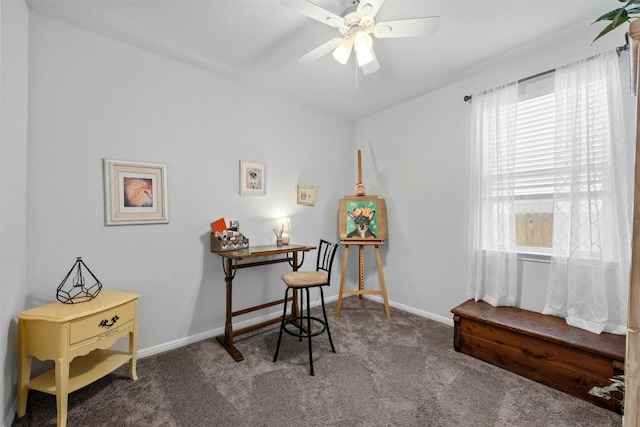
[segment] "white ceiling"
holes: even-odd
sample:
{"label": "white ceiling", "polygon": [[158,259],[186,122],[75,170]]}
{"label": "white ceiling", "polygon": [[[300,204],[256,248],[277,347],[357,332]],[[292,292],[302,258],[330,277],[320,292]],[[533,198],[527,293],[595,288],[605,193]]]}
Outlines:
{"label": "white ceiling", "polygon": [[[440,29],[431,37],[383,39],[374,40],[374,49],[381,67],[378,72],[365,76],[355,68],[353,54],[347,65],[339,65],[330,54],[310,64],[298,63],[297,58],[339,34],[338,30],[283,7],[277,0],[27,0],[29,9],[126,43],[204,68],[264,90],[278,93],[303,104],[355,120],[423,94],[481,71],[499,59],[592,22],[600,15],[618,6],[618,2],[608,0],[386,0],[376,16],[376,21],[382,21],[440,15]],[[315,4],[338,14],[353,4],[351,0],[314,0]],[[594,25],[594,37],[605,25]]]}

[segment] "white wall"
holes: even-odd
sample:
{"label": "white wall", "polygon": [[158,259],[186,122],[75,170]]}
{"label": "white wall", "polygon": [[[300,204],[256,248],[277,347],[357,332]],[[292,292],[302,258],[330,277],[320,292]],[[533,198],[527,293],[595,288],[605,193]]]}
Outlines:
{"label": "white wall", "polygon": [[26,255],[25,242],[26,216],[26,181],[27,135],[28,11],[22,0],[2,0],[0,4],[0,182],[0,323],[4,335],[0,342],[0,357],[2,369],[2,382],[0,388],[0,422],[9,426],[13,415],[17,381],[17,315],[24,307]]}
{"label": "white wall", "polygon": [[[588,57],[624,44],[623,29],[590,45],[598,30],[586,24],[584,28],[562,35],[552,43],[533,47],[498,62],[488,70],[474,76],[356,122],[356,149],[363,150],[364,180],[368,193],[387,199],[389,238],[384,253],[385,275],[389,297],[397,306],[407,306],[430,317],[451,322],[450,310],[467,299],[466,291],[467,247],[470,151],[470,104],[463,102],[463,97],[567,64],[572,61]],[[544,306],[550,265],[521,260],[518,303],[523,308],[540,312]],[[633,147],[634,129],[634,104],[628,85],[628,53],[622,53],[621,60],[623,95],[625,99],[627,141]],[[374,286],[378,274],[370,267],[367,280]],[[373,259],[368,266],[376,265]]]}
{"label": "white wall", "polygon": [[[224,325],[225,293],[221,258],[209,251],[210,222],[220,217],[241,219],[241,231],[249,237],[252,245],[275,243],[273,219],[288,213],[292,222],[292,243],[317,244],[320,238],[337,239],[337,200],[346,193],[344,171],[350,174],[353,157],[353,123],[302,107],[207,72],[81,29],[32,12],[30,22],[28,213],[27,251],[30,259],[27,275],[27,307],[54,300],[57,286],[79,255],[107,289],[119,289],[139,293],[140,347],[142,351],[201,334],[221,333]],[[104,226],[102,158],[164,163],[168,164],[169,225]],[[235,278],[234,310],[282,296],[284,289],[279,276],[286,270],[286,263],[258,269],[241,270]],[[267,162],[267,197],[240,197],[238,193],[239,159]],[[317,204],[312,207],[295,204],[295,184],[316,185]]]}

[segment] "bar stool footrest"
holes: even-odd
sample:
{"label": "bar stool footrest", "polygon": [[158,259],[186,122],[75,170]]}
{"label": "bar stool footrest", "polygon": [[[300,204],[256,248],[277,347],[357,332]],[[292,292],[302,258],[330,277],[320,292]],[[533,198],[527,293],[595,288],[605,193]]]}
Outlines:
{"label": "bar stool footrest", "polygon": [[[305,332],[307,316],[300,316],[286,320],[284,326],[283,330],[290,335],[300,338],[304,338],[318,336],[326,331],[326,325],[324,321],[319,318],[315,317],[310,317],[311,320],[318,323],[322,325],[322,329],[311,333]],[[298,330],[294,332],[286,327],[291,324]],[[299,332],[301,327],[294,323],[298,322],[302,324],[302,332],[303,333]]]}

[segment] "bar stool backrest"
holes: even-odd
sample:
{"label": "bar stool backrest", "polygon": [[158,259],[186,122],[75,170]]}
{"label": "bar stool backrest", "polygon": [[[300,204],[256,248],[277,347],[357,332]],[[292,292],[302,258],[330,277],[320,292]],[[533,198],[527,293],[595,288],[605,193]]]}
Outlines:
{"label": "bar stool backrest", "polygon": [[333,264],[334,259],[338,248],[338,244],[327,241],[321,238],[318,248],[316,268],[317,271],[323,271],[327,273],[327,286],[330,286],[331,272]]}

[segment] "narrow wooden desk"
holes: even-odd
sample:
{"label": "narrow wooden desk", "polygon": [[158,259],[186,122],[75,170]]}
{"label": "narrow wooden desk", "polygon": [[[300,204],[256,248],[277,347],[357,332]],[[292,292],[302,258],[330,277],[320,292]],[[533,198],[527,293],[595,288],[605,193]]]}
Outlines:
{"label": "narrow wooden desk", "polygon": [[[240,310],[234,312],[232,306],[233,280],[238,269],[287,262],[292,267],[293,271],[297,271],[304,261],[304,253],[317,248],[313,246],[297,245],[285,245],[281,246],[270,245],[250,247],[240,250],[214,252],[221,256],[225,275],[226,291],[226,315],[224,335],[215,337],[236,361],[241,361],[245,358],[240,351],[233,344],[235,336],[246,334],[271,324],[280,322],[280,317],[234,331],[231,318],[266,308],[285,303],[284,299],[265,303],[260,305]],[[297,294],[294,292],[293,315],[297,315]],[[266,259],[244,262],[248,259],[258,258],[259,257]],[[298,253],[303,256],[299,259]]]}

